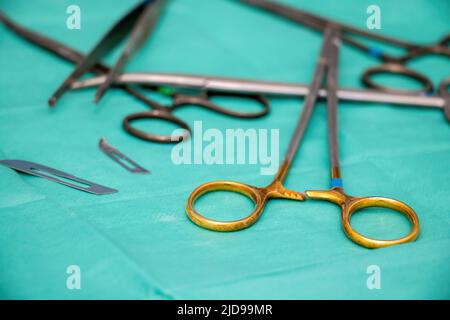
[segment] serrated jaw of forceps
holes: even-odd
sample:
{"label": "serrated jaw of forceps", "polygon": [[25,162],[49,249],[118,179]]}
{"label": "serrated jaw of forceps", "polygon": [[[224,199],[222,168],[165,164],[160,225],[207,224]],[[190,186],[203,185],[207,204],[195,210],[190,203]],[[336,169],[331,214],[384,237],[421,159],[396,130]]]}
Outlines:
{"label": "serrated jaw of forceps", "polygon": [[[103,186],[90,181],[79,178],[67,173],[39,164],[31,162],[20,160],[0,160],[0,164],[1,164],[17,171],[36,176],[52,181],[86,192],[98,195],[110,194],[118,192],[118,190]],[[58,179],[58,177],[75,182],[76,183],[72,183],[64,180]]]}
{"label": "serrated jaw of forceps", "polygon": [[146,174],[150,173],[150,171],[144,168],[139,165],[134,161],[126,156],[121,152],[117,149],[108,144],[105,138],[101,138],[99,142],[99,148],[114,161],[123,167],[127,170],[133,173],[137,173]]}

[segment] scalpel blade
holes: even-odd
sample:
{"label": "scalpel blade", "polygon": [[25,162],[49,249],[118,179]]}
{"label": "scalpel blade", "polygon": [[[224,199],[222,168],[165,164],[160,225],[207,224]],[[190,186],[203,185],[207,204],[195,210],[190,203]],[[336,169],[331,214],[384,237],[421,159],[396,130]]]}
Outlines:
{"label": "scalpel blade", "polygon": [[107,155],[113,160],[123,167],[127,170],[133,173],[138,173],[147,174],[151,172],[144,168],[139,165],[134,161],[129,158],[117,149],[108,144],[105,138],[102,138],[99,142],[99,148]]}
{"label": "scalpel blade", "polygon": [[[109,194],[118,192],[118,190],[107,187],[82,179],[61,171],[39,164],[31,162],[20,160],[0,160],[0,164],[4,165],[12,169],[25,173],[43,178],[52,181],[77,189],[83,191],[94,194],[99,195]],[[78,183],[79,184],[75,184],[64,180],[58,179],[58,177]]]}

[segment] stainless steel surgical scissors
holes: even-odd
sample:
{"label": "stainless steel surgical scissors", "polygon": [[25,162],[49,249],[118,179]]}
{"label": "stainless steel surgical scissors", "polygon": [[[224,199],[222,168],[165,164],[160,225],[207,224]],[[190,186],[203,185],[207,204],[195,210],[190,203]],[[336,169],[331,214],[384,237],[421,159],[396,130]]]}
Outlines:
{"label": "stainless steel surgical scissors", "polygon": [[[430,79],[424,75],[406,67],[405,64],[416,58],[430,54],[435,54],[444,56],[450,58],[450,49],[448,46],[450,42],[450,34],[445,35],[437,43],[427,46],[412,43],[388,36],[366,31],[355,27],[346,25],[311,13],[306,11],[295,8],[268,0],[239,0],[239,1],[264,10],[316,30],[323,32],[328,25],[332,24],[339,28],[342,33],[342,41],[382,61],[380,65],[369,68],[362,73],[362,82],[368,87],[387,92],[409,92],[414,91],[430,95],[433,91],[433,85]],[[410,90],[393,88],[374,82],[373,77],[378,74],[396,74],[410,78],[422,84],[421,90]],[[388,54],[377,47],[373,46],[369,46],[355,39],[351,36],[365,37],[385,44],[402,48],[406,51],[404,55],[394,56]]]}
{"label": "stainless steel surgical scissors", "polygon": [[113,26],[88,54],[79,61],[76,67],[64,81],[49,99],[49,103],[52,107],[57,103],[58,99],[69,89],[71,84],[88,71],[96,64],[124,39],[130,33],[130,37],[116,63],[107,73],[107,80],[98,89],[94,100],[98,102],[110,86],[115,76],[119,73],[135,51],[140,47],[153,29],[153,27],[156,23],[165,4],[166,0],[144,0],[130,11]]}
{"label": "stainless steel surgical scissors", "polygon": [[[114,84],[154,110],[132,114],[126,117],[123,122],[124,129],[131,134],[147,141],[168,142],[177,142],[188,136],[190,129],[188,124],[171,113],[183,105],[195,104],[229,116],[241,118],[256,118],[266,115],[269,111],[269,104],[265,96],[306,96],[309,91],[308,85],[252,80],[247,80],[219,77],[176,74],[146,73],[127,73],[116,75],[113,80]],[[398,105],[426,107],[442,109],[450,122],[450,98],[448,91],[449,78],[441,83],[439,95],[431,96],[423,96],[413,93],[383,92],[379,90],[339,88],[337,94],[341,100],[390,103]],[[29,41],[73,63],[80,64],[85,57],[83,54],[57,41],[36,32],[27,29],[13,21],[0,11],[0,21],[15,33]],[[134,120],[155,118],[171,122],[187,130],[186,134],[179,137],[174,137],[167,135],[160,135],[142,131],[132,126]],[[255,112],[243,112],[224,108],[214,103],[211,98],[220,94],[233,97],[248,98],[257,102],[261,105],[261,109]],[[70,82],[70,88],[79,88],[95,86],[99,86],[107,82],[108,75],[111,69],[98,60],[89,70],[99,76],[78,82]],[[171,96],[173,102],[168,106],[164,106],[147,97],[144,92],[149,90]],[[320,88],[319,97],[325,97],[327,93],[326,88]],[[127,14],[121,21],[125,19],[131,15]],[[139,87],[131,87],[137,83]]]}
{"label": "stainless steel surgical scissors", "polygon": [[[349,239],[362,246],[369,248],[379,248],[408,242],[416,239],[419,233],[419,220],[414,210],[404,203],[393,199],[381,197],[354,197],[348,195],[344,192],[339,161],[337,128],[337,108],[338,100],[337,93],[339,34],[339,29],[330,26],[326,28],[321,52],[310,88],[304,104],[303,110],[285,156],[272,182],[266,187],[258,187],[228,180],[209,182],[199,186],[189,196],[186,207],[187,214],[194,223],[204,228],[217,231],[234,231],[246,228],[254,224],[260,217],[267,202],[273,198],[280,198],[297,200],[314,199],[330,201],[341,207],[342,226]],[[305,194],[284,188],[283,183],[306,130],[315,107],[320,89],[326,77],[328,117],[328,130],[331,170],[331,190],[319,191],[306,191]],[[353,229],[350,223],[350,219],[355,212],[365,207],[383,207],[395,210],[403,214],[410,220],[412,227],[410,233],[403,238],[392,240],[382,240],[374,239],[364,236]],[[205,193],[222,190],[240,193],[251,199],[255,204],[254,211],[248,216],[239,220],[231,221],[219,221],[210,219],[199,213],[194,206],[196,201]]]}
{"label": "stainless steel surgical scissors", "polygon": [[[269,103],[264,96],[241,92],[223,92],[211,90],[207,88],[199,88],[193,92],[179,92],[162,88],[157,84],[144,84],[137,89],[127,85],[120,86],[124,91],[141,101],[153,110],[130,114],[123,121],[123,127],[130,134],[144,140],[165,143],[176,143],[189,136],[191,130],[188,124],[172,114],[178,108],[189,105],[195,105],[232,117],[248,119],[265,116],[270,110]],[[165,0],[152,0],[140,3],[117,22],[87,56],[57,41],[22,26],[15,22],[0,11],[0,22],[20,36],[56,55],[76,64],[77,67],[61,86],[50,100],[51,104],[55,104],[59,97],[74,84],[77,78],[87,71],[93,72],[98,75],[104,75],[97,97],[99,99],[112,83],[116,81],[120,71],[134,50],[141,45],[145,37],[142,32],[150,33],[161,11]],[[179,136],[161,135],[142,131],[132,125],[134,121],[142,119],[151,119],[152,117],[173,123],[186,130],[186,134]],[[253,112],[244,112],[225,108],[213,102],[212,98],[220,96],[242,98],[257,102],[259,109]],[[111,69],[99,60],[130,31],[132,35],[125,50],[115,66]],[[164,106],[144,94],[149,91],[162,93],[172,98],[170,105]]]}
{"label": "stainless steel surgical scissors", "polygon": [[[143,85],[160,87],[165,92],[169,92],[172,90],[211,90],[216,92],[281,97],[303,97],[309,94],[309,85],[294,83],[274,82],[258,80],[249,80],[211,76],[181,74],[159,73],[124,73],[116,77],[114,83],[121,86],[128,85]],[[409,107],[413,106],[417,107],[441,109],[444,113],[447,121],[450,121],[450,103],[448,90],[447,88],[450,83],[450,78],[441,82],[438,95],[426,96],[412,93],[382,92],[378,90],[368,89],[346,88],[338,88],[337,94],[340,100],[379,103],[387,103],[400,106]],[[84,80],[75,82],[71,86],[72,89],[79,89],[100,86],[105,80],[105,76],[98,76]],[[324,98],[328,95],[326,88],[321,88],[318,93],[320,98]]]}

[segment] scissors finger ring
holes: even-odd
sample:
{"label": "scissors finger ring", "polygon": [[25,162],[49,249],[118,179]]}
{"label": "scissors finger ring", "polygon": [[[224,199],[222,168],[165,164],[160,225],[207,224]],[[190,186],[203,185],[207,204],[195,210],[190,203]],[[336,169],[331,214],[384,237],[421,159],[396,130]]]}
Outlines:
{"label": "scissors finger ring", "polygon": [[[393,199],[381,197],[355,197],[349,196],[344,193],[342,188],[333,188],[332,190],[318,191],[314,191],[310,190],[305,192],[309,198],[329,201],[338,204],[341,208],[341,219],[343,228],[345,233],[349,239],[358,244],[367,248],[378,248],[395,245],[412,241],[418,237],[419,233],[419,221],[417,216],[413,209],[404,203],[400,201]],[[350,221],[353,214],[359,210],[369,207],[381,207],[394,210],[406,216],[410,222],[412,227],[409,234],[399,239],[389,240],[379,240],[364,236],[355,230],[351,225]]]}
{"label": "scissors finger ring", "polygon": [[[411,70],[398,63],[387,63],[375,67],[369,68],[365,70],[362,76],[362,81],[365,86],[382,91],[390,93],[412,93],[427,94],[433,92],[433,85],[429,79],[421,74]],[[422,88],[418,90],[396,89],[391,88],[378,84],[371,78],[376,75],[380,74],[391,74],[400,75],[411,79],[421,84]]]}
{"label": "scissors finger ring", "polygon": [[[131,114],[124,118],[123,123],[123,127],[127,132],[136,137],[146,141],[151,141],[163,143],[178,143],[190,137],[191,130],[188,124],[164,110],[152,110],[144,112],[136,113]],[[132,123],[139,120],[143,120],[145,119],[160,119],[169,122],[173,123],[181,128],[185,130],[185,134],[177,136],[167,135],[158,135],[146,132],[142,130],[136,128]]]}
{"label": "scissors finger ring", "polygon": [[[242,230],[254,224],[260,217],[267,202],[271,198],[281,198],[297,200],[304,200],[305,196],[301,193],[294,191],[288,190],[283,187],[280,179],[276,177],[270,185],[264,188],[257,187],[237,182],[227,180],[210,182],[204,184],[196,188],[190,195],[187,202],[186,211],[190,219],[197,225],[210,230],[226,232]],[[251,199],[255,205],[253,212],[247,216],[239,220],[231,221],[219,221],[207,218],[195,210],[194,205],[197,200],[204,194],[216,191],[229,191],[239,193]]]}

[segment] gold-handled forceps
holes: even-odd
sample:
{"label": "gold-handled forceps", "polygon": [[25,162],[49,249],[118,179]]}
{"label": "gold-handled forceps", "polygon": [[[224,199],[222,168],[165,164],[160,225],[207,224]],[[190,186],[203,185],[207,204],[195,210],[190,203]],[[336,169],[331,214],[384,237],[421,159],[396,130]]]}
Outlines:
{"label": "gold-handled forceps", "polygon": [[[253,225],[260,217],[268,201],[273,198],[280,198],[298,200],[313,199],[329,201],[335,203],[341,207],[341,219],[344,232],[350,240],[366,248],[379,248],[408,242],[416,239],[419,233],[419,220],[413,209],[401,201],[383,197],[355,197],[348,195],[344,192],[339,161],[337,127],[337,108],[338,100],[337,93],[339,34],[338,29],[330,26],[325,30],[322,48],[308,95],[305,100],[304,107],[285,156],[272,182],[266,187],[258,187],[228,180],[209,182],[197,187],[189,196],[186,208],[187,214],[194,223],[201,227],[216,231],[237,231]],[[331,190],[319,191],[306,191],[305,194],[284,188],[283,183],[300,144],[303,138],[316,104],[325,77],[326,77],[328,117],[328,131],[330,150],[331,174]],[[366,207],[385,207],[399,212],[408,218],[412,227],[409,234],[399,239],[389,240],[380,240],[367,237],[354,230],[349,221],[355,212]],[[220,190],[240,193],[251,199],[256,206],[250,215],[239,220],[231,221],[219,221],[210,219],[197,212],[194,206],[196,201],[204,194]]]}

